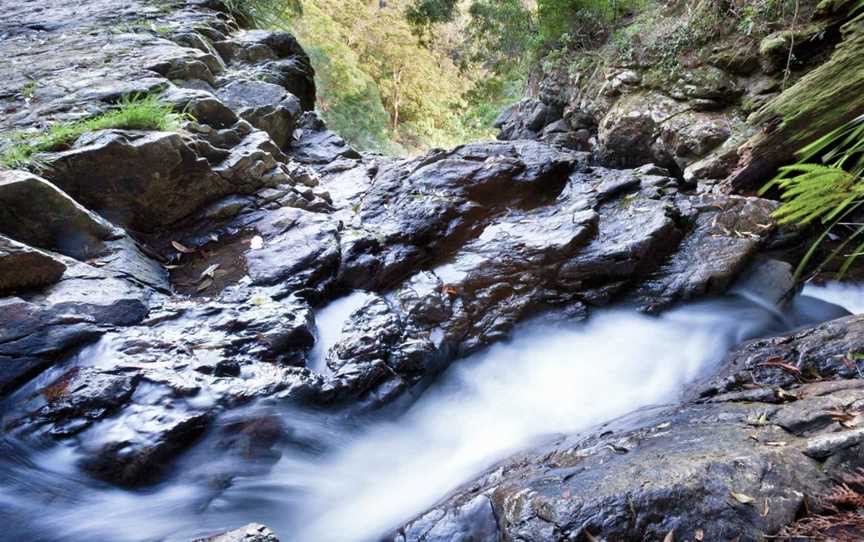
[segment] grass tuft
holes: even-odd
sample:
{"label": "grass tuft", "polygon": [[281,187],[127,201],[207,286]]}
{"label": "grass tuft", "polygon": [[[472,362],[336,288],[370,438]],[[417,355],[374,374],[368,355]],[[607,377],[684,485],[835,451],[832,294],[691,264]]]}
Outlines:
{"label": "grass tuft", "polygon": [[240,25],[249,25],[261,28],[282,28],[291,17],[302,13],[302,5],[301,0],[224,0],[225,5],[230,13],[237,18]]}
{"label": "grass tuft", "polygon": [[114,109],[91,118],[73,122],[63,122],[52,125],[42,134],[19,133],[12,135],[11,140],[0,153],[0,168],[25,168],[39,163],[36,157],[39,153],[59,151],[67,148],[83,134],[93,131],[105,129],[118,129],[175,131],[179,129],[185,114],[174,113],[172,106],[161,101],[155,96],[134,95],[123,98]]}

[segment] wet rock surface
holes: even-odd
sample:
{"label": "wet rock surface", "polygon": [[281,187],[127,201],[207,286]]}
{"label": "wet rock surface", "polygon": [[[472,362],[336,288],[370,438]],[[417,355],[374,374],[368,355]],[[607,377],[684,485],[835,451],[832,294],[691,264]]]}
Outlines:
{"label": "wet rock surface", "polygon": [[[455,360],[509,337],[516,324],[552,309],[575,321],[617,301],[651,312],[688,300],[724,293],[775,240],[774,203],[757,198],[699,194],[672,173],[725,139],[710,118],[681,116],[690,131],[649,140],[621,123],[599,127],[608,148],[646,153],[614,170],[599,166],[586,151],[585,133],[565,145],[561,108],[526,102],[516,108],[533,116],[529,123],[504,114],[502,124],[516,140],[476,143],[408,159],[360,155],[326,127],[313,109],[315,84],[308,58],[289,33],[244,30],[215,3],[191,1],[167,10],[136,0],[125,4],[88,0],[85,11],[54,1],[48,9],[9,3],[0,70],[15,74],[0,82],[0,130],[29,129],[103,112],[130,92],[152,92],[192,115],[177,132],[105,130],[83,135],[66,149],[47,154],[41,176],[20,171],[0,173],[0,407],[8,438],[48,448],[62,444],[74,449],[81,472],[111,484],[134,489],[158,483],[204,435],[221,432],[225,452],[273,460],[272,445],[290,431],[266,420],[219,427],[229,412],[254,401],[351,410],[377,409],[423,387]],[[787,336],[751,343],[732,355],[720,375],[693,392],[698,402],[636,414],[582,435],[559,439],[501,465],[394,535],[399,540],[557,540],[589,533],[612,540],[692,536],[698,525],[709,539],[775,532],[796,516],[806,495],[825,487],[832,473],[816,461],[853,463],[860,437],[811,414],[826,405],[856,404],[858,318],[849,318]],[[342,324],[341,334],[315,367],[314,351],[323,341],[317,318],[327,303],[357,289],[368,294]],[[701,103],[700,116],[733,87],[717,77],[711,85],[682,81],[680,99]],[[276,540],[272,532],[255,524],[212,540]],[[666,102],[631,122],[658,124],[659,115],[680,112]],[[79,58],[77,69],[64,70],[56,51]],[[107,45],[91,31],[109,26],[118,31]],[[21,94],[29,75],[40,81],[31,97]],[[619,85],[635,85],[632,75],[623,74]],[[812,381],[830,377],[850,379],[827,384]]]}
{"label": "wet rock surface", "polygon": [[250,524],[239,529],[215,536],[197,540],[194,542],[280,542],[273,531],[265,526],[258,524]]}
{"label": "wet rock surface", "polygon": [[[772,235],[771,204],[758,199],[693,196],[662,167],[616,170],[592,166],[587,154],[535,141],[504,141],[472,144],[411,159],[360,156],[308,109],[311,90],[308,61],[291,36],[284,33],[240,30],[223,14],[190,4],[187,9],[155,16],[174,30],[166,39],[132,31],[144,51],[122,87],[149,85],[177,108],[196,112],[179,133],[106,130],[83,135],[67,150],[47,155],[46,179],[13,172],[7,188],[20,184],[37,188],[54,198],[46,217],[63,212],[76,227],[66,245],[51,237],[53,221],[27,215],[39,228],[18,227],[14,214],[0,221],[9,237],[57,255],[68,268],[54,285],[33,284],[24,296],[3,299],[7,339],[1,342],[6,389],[24,385],[5,402],[9,429],[23,438],[75,441],[82,469],[101,479],[129,487],[153,483],[224,411],[260,398],[309,404],[378,408],[433,377],[454,360],[508,337],[517,323],[549,309],[563,310],[572,318],[584,318],[592,308],[623,299],[653,310],[702,295],[722,293]],[[326,375],[309,369],[317,337],[314,309],[356,288],[374,293],[344,324],[341,336],[325,356]],[[9,119],[20,125],[42,117],[54,98],[36,93],[30,114]],[[102,110],[122,89],[78,97],[90,112]],[[33,65],[47,61],[46,51],[32,49]],[[97,390],[81,380],[104,383]],[[250,72],[270,75],[249,79]]]}
{"label": "wet rock surface", "polygon": [[[622,540],[665,539],[671,531],[676,539],[723,539],[758,540],[787,526],[848,472],[860,467],[861,430],[857,428],[864,392],[858,374],[833,354],[853,344],[860,318],[852,317],[777,338],[753,341],[730,354],[717,381],[727,382],[724,373],[738,376],[750,369],[754,378],[737,389],[719,394],[715,385],[696,385],[704,397],[680,406],[644,409],[580,434],[554,438],[538,448],[518,454],[494,467],[391,535],[391,540],[410,541],[445,540],[454,533],[472,533],[481,540],[571,540],[592,539]],[[778,349],[831,367],[818,379],[794,379],[797,372],[779,364]]]}

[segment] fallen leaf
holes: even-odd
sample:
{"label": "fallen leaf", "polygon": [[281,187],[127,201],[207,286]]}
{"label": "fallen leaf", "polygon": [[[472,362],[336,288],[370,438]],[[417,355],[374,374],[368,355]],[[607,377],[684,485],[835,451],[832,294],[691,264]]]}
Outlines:
{"label": "fallen leaf", "polygon": [[449,295],[454,296],[458,294],[458,290],[454,287],[446,284],[442,286],[442,293]]}
{"label": "fallen leaf", "polygon": [[202,282],[198,285],[197,290],[199,292],[203,292],[213,284],[213,280],[209,278],[207,278]]}
{"label": "fallen leaf", "polygon": [[259,306],[266,304],[269,300],[268,298],[262,295],[255,295],[251,300],[251,301],[254,305]]}
{"label": "fallen leaf", "polygon": [[664,538],[663,542],[674,542],[674,529],[668,532]]}
{"label": "fallen leaf", "polygon": [[164,268],[169,270],[173,270],[182,268],[185,266],[183,265],[164,265]]}
{"label": "fallen leaf", "polygon": [[203,344],[197,344],[192,346],[192,350],[213,350],[220,349],[228,345],[226,343],[207,343]]}
{"label": "fallen leaf", "polygon": [[203,280],[207,278],[211,279],[215,277],[215,273],[218,268],[219,270],[220,264],[216,263],[211,265],[204,270],[200,275],[199,280]]}
{"label": "fallen leaf", "polygon": [[656,429],[666,429],[672,426],[670,422],[664,422],[666,423],[662,423],[656,426]]}
{"label": "fallen leaf", "polygon": [[703,541],[704,539],[704,531],[701,529],[697,529],[694,534],[694,536],[695,540],[699,541]]}
{"label": "fallen leaf", "polygon": [[730,492],[730,495],[738,502],[742,504],[752,504],[755,500],[754,498],[748,495],[742,493]]}
{"label": "fallen leaf", "polygon": [[99,260],[91,260],[86,263],[88,263],[93,266],[98,267],[103,267],[108,264],[107,263],[107,262]]}
{"label": "fallen leaf", "polygon": [[777,447],[781,447],[786,446],[787,443],[782,441],[769,441],[764,443],[766,446]]}
{"label": "fallen leaf", "polygon": [[797,400],[798,396],[795,394],[787,391],[782,388],[777,388],[776,393],[777,397],[782,400],[788,399],[793,400]]}
{"label": "fallen leaf", "polygon": [[188,247],[176,241],[171,241],[172,246],[179,252],[186,254],[192,254],[197,251]]}
{"label": "fallen leaf", "polygon": [[764,503],[763,510],[761,514],[761,517],[766,517],[769,515],[770,509],[768,498],[765,498]]}
{"label": "fallen leaf", "polygon": [[591,542],[600,542],[598,538],[593,535],[586,529],[584,533],[587,539]]}
{"label": "fallen leaf", "polygon": [[783,361],[783,358],[778,357],[774,357],[769,359],[764,362],[756,364],[757,367],[776,367],[793,374],[797,375],[801,375],[801,370],[797,367]]}
{"label": "fallen leaf", "polygon": [[836,422],[842,426],[846,428],[852,428],[857,425],[856,416],[857,415],[838,409],[826,411],[831,416],[832,420]]}
{"label": "fallen leaf", "polygon": [[258,250],[264,247],[264,239],[260,236],[254,236],[250,241],[250,248],[254,250]]}

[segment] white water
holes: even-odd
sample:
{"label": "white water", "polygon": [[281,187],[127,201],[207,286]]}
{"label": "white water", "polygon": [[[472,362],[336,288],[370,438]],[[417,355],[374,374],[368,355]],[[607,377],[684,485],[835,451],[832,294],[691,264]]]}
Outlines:
{"label": "white water", "polygon": [[308,360],[308,367],[312,370],[321,374],[330,375],[331,371],[326,364],[326,356],[331,347],[336,345],[341,334],[343,326],[352,313],[362,307],[372,295],[362,291],[357,291],[333,301],[316,312],[315,316],[318,333],[315,344]]}
{"label": "white water", "polygon": [[842,306],[854,314],[859,314],[864,313],[864,284],[842,283],[831,282],[821,285],[807,284],[803,290],[802,294],[809,296]]}
{"label": "white water", "polygon": [[[273,406],[288,426],[316,441],[321,449],[313,453],[289,447],[269,472],[244,472],[241,459],[227,464],[206,442],[181,465],[180,475],[152,491],[138,494],[96,485],[75,473],[68,453],[51,452],[35,458],[36,467],[16,465],[10,478],[20,483],[4,492],[0,483],[0,512],[5,506],[28,533],[46,533],[29,540],[119,541],[184,540],[256,521],[266,523],[289,542],[361,542],[372,540],[416,515],[499,459],[557,433],[578,431],[644,406],[675,401],[686,383],[711,370],[732,345],[755,335],[782,330],[776,313],[743,299],[708,302],[684,307],[658,318],[620,311],[602,312],[583,325],[545,318],[523,326],[513,339],[466,360],[457,361],[409,411],[394,419],[347,423],[319,414],[300,413]],[[214,492],[205,481],[228,467],[241,473],[227,490]],[[326,326],[342,323],[351,310],[347,299],[318,318]],[[51,498],[50,504],[22,492],[20,485],[37,496],[48,487],[63,487],[63,498]]]}

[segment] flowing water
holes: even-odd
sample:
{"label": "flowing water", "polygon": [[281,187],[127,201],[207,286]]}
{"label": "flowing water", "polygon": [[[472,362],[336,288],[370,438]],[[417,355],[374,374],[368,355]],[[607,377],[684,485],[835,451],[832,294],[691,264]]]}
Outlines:
{"label": "flowing water", "polygon": [[[146,491],[125,491],[97,483],[77,472],[75,453],[63,446],[34,451],[10,441],[0,441],[0,519],[8,540],[101,541],[188,540],[255,521],[269,525],[287,542],[361,542],[373,540],[419,513],[499,459],[558,433],[578,431],[646,405],[675,402],[685,384],[711,371],[733,345],[752,337],[780,332],[832,312],[821,298],[857,312],[864,309],[863,288],[830,285],[808,288],[795,304],[795,312],[783,313],[748,296],[737,296],[680,307],[657,318],[619,310],[600,312],[583,324],[546,316],[521,326],[512,340],[455,363],[405,412],[360,417],[345,413],[303,411],[265,402],[224,416],[222,426],[250,416],[280,420],[291,432],[291,438],[274,457],[258,461],[219,452],[215,436],[206,439],[182,459],[167,482]],[[336,302],[317,316],[322,325],[321,344],[332,345],[346,316],[363,301],[360,294]],[[311,356],[316,367],[323,367],[323,347]]]}

